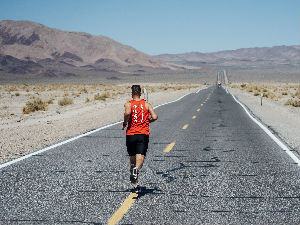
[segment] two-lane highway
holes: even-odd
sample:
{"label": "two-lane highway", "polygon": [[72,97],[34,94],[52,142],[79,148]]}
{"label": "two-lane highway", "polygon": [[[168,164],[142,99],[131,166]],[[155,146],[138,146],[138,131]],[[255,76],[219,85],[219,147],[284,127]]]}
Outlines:
{"label": "two-lane highway", "polygon": [[223,88],[213,86],[199,92],[188,95],[176,102],[162,106],[156,109],[160,119],[151,125],[150,142],[145,164],[140,174],[142,193],[132,194],[129,180],[128,159],[125,143],[125,134],[117,124],[107,128],[10,165],[1,169],[0,224],[141,224],[300,224],[300,170],[298,165],[247,115],[243,109]]}

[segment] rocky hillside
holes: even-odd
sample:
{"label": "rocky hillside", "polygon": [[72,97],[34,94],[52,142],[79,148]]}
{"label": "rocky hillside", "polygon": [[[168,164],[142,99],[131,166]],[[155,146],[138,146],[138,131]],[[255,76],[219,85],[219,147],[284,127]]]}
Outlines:
{"label": "rocky hillside", "polygon": [[273,47],[251,48],[245,48],[236,50],[220,51],[221,52],[207,53],[194,52],[179,54],[165,54],[156,56],[156,58],[168,62],[183,64],[198,65],[202,65],[209,64],[207,65],[230,66],[257,66],[280,65],[299,65],[300,61],[300,46],[277,46]]}
{"label": "rocky hillside", "polygon": [[116,71],[120,68],[134,66],[138,67],[161,68],[176,69],[176,66],[173,66],[153,57],[138,51],[130,46],[124,45],[104,36],[95,36],[87,33],[77,32],[69,32],[47,27],[41,24],[28,21],[17,21],[5,20],[0,22],[0,69],[10,72],[25,73],[32,72],[44,73],[47,69],[47,65],[51,65],[64,64],[64,66],[74,66],[91,70],[108,70]]}

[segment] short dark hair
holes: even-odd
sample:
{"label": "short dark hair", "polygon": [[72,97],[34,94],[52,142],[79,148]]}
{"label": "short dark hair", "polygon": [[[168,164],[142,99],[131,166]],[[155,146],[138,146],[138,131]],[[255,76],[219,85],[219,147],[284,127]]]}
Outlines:
{"label": "short dark hair", "polygon": [[140,85],[132,85],[131,90],[132,88],[132,94],[135,95],[139,95],[140,97],[141,93],[141,89]]}

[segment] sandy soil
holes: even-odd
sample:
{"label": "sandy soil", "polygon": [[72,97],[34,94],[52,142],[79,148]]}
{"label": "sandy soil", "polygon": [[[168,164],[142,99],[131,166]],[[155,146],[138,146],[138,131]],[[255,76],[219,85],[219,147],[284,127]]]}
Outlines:
{"label": "sandy soil", "polygon": [[[251,85],[247,85],[243,88],[241,88],[241,84],[235,84],[228,88],[229,92],[236,96],[239,100],[247,106],[264,124],[268,126],[276,132],[278,136],[282,138],[288,145],[299,153],[300,153],[300,138],[299,134],[300,126],[300,108],[289,105],[286,105],[286,103],[289,99],[293,99],[295,102],[299,101],[299,84],[258,84],[252,85],[259,88],[246,88]],[[263,97],[263,103],[261,107],[261,99],[260,95],[254,96],[255,89],[261,89],[261,93],[268,93],[272,92],[274,94],[265,95],[269,97]],[[251,89],[254,91],[249,92]]]}
{"label": "sandy soil", "polygon": [[[130,84],[116,85],[40,85],[0,85],[0,95],[1,99],[0,106],[0,117],[1,115],[0,130],[1,135],[0,144],[0,163],[16,158],[65,139],[112,122],[123,120],[124,103],[130,99]],[[141,86],[147,88],[149,95],[149,101],[153,106],[176,99],[185,94],[193,92],[205,87],[203,85],[171,83],[171,84],[145,84]],[[23,114],[22,110],[27,101],[32,101],[39,98],[45,102],[49,101],[46,111],[38,111],[28,114]],[[65,97],[72,99],[73,104],[65,106],[61,106],[57,103]],[[107,94],[105,100],[95,100],[95,93],[100,95]]]}

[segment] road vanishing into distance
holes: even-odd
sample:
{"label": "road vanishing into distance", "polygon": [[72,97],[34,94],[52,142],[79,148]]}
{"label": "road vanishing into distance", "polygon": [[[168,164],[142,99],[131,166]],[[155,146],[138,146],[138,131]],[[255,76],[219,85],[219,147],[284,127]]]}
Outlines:
{"label": "road vanishing into distance", "polygon": [[141,193],[137,194],[133,193],[129,178],[129,163],[125,143],[125,131],[121,131],[119,123],[81,137],[7,166],[1,168],[0,201],[0,224],[32,225],[37,224],[167,224],[244,224],[266,225],[273,224],[300,224],[300,166],[284,151],[249,117],[241,106],[222,87],[212,86],[197,93],[190,94],[175,102],[156,108],[159,120],[151,125],[151,132],[148,152],[144,166],[140,173]]}

